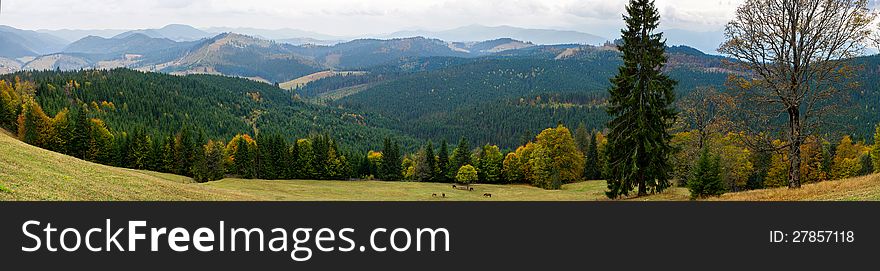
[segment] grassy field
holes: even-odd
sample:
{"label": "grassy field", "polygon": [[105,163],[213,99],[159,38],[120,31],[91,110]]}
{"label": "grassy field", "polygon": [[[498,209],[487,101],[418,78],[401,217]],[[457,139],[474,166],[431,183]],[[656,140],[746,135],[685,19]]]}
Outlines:
{"label": "grassy field", "polygon": [[4,131],[0,131],[0,200],[86,200],[93,201],[116,200],[254,200],[253,196],[233,191],[192,184],[190,178],[169,174],[133,170],[111,167],[88,162],[38,148],[26,144],[13,138]]}
{"label": "grassy field", "polygon": [[[118,168],[91,163],[24,144],[5,132],[0,132],[0,200],[86,200],[93,201],[116,200],[261,200],[276,201],[582,201],[607,200],[604,195],[606,183],[602,181],[588,181],[564,185],[562,190],[545,190],[523,185],[474,185],[474,192],[452,189],[451,184],[406,182],[284,180],[258,180],[228,179],[202,184],[193,183],[190,178],[169,174]],[[843,200],[880,200],[880,174],[864,177],[805,185],[800,189],[793,190],[784,188],[732,193],[711,200],[752,201]],[[687,189],[675,187],[661,194],[629,199],[637,201],[689,200]],[[492,194],[492,198],[484,197],[485,192]]]}
{"label": "grassy field", "polygon": [[285,82],[279,84],[279,87],[283,89],[290,90],[307,84],[311,82],[327,78],[334,76],[340,76],[363,75],[367,72],[359,71],[322,71],[307,75]]}
{"label": "grassy field", "polygon": [[[309,201],[374,201],[478,201],[490,200],[497,201],[582,201],[605,200],[604,191],[607,184],[603,181],[589,181],[565,185],[562,190],[546,190],[524,185],[473,185],[474,191],[467,191],[452,188],[452,184],[440,183],[362,181],[331,181],[297,180],[276,181],[258,180],[226,179],[220,181],[204,184],[215,188],[232,190],[258,196],[267,200],[296,201],[302,200]],[[637,199],[641,200],[687,200],[687,191],[682,189],[673,189],[665,193]],[[492,197],[484,197],[487,192]]]}

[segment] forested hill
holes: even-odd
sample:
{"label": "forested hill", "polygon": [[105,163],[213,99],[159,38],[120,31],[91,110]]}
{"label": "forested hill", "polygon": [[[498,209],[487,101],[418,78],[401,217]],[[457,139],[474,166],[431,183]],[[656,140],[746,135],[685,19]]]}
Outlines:
{"label": "forested hill", "polygon": [[[560,123],[575,127],[582,122],[591,130],[602,130],[607,122],[604,105],[610,78],[617,70],[620,60],[616,52],[608,49],[545,46],[541,48],[530,48],[518,53],[512,51],[510,56],[497,56],[474,59],[446,66],[438,65],[401,75],[381,70],[373,70],[370,75],[355,77],[332,77],[314,82],[298,91],[308,95],[324,92],[332,92],[332,87],[349,87],[360,84],[363,89],[330,102],[330,104],[359,111],[376,113],[398,121],[398,129],[416,137],[453,141],[463,136],[481,143],[497,144],[503,148],[511,148],[522,143],[520,138],[528,138],[542,130]],[[712,68],[720,62],[716,57],[699,54],[683,54],[680,47],[669,57],[677,62],[667,73],[680,82],[675,90],[682,96],[697,87],[706,86],[722,88],[728,74]],[[443,58],[426,58],[412,63],[446,63]]]}
{"label": "forested hill", "polygon": [[228,139],[237,134],[271,133],[283,135],[289,139],[302,138],[312,134],[330,133],[345,146],[360,149],[378,148],[384,137],[392,135],[406,142],[415,142],[411,138],[384,128],[390,125],[384,119],[354,112],[297,101],[290,93],[270,85],[239,78],[209,75],[176,76],[158,73],[147,73],[124,69],[65,72],[56,71],[24,72],[0,76],[0,80],[15,82],[15,78],[36,83],[35,97],[50,116],[66,108],[73,108],[78,104],[87,104],[92,117],[104,120],[114,132],[144,132],[160,138],[177,132],[184,126],[204,131],[209,138]]}

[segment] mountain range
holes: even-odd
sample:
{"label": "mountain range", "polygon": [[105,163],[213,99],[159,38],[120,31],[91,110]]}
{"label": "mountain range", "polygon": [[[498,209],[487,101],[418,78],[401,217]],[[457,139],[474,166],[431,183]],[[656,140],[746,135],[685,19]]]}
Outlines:
{"label": "mountain range", "polygon": [[[353,136],[345,142],[357,147],[359,136],[374,133],[357,128],[362,125],[406,136],[408,144],[428,139],[454,141],[465,136],[480,144],[493,143],[505,148],[515,147],[541,130],[561,123],[576,127],[581,121],[591,130],[602,130],[607,119],[604,108],[610,80],[621,61],[617,47],[609,44],[592,45],[585,42],[550,44],[508,37],[470,41],[464,36],[445,36],[459,41],[420,36],[353,39],[331,44],[297,44],[266,38],[264,34],[279,38],[298,34],[293,30],[243,33],[227,32],[214,35],[208,31],[172,24],[161,29],[124,31],[111,36],[90,35],[70,43],[60,42],[45,33],[4,28],[7,43],[0,48],[11,48],[0,56],[0,73],[16,73],[5,78],[27,77],[28,70],[60,70],[77,81],[92,82],[98,79],[80,69],[103,69],[142,81],[161,80],[172,85],[189,85],[192,79],[220,82],[211,91],[224,91],[223,84],[236,84],[244,87],[211,105],[222,107],[249,99],[260,101],[258,96],[241,97],[251,88],[276,98],[274,102],[280,104],[287,100],[308,103],[317,110],[341,110],[332,116],[315,116],[321,118],[354,117],[354,126],[347,127]],[[665,72],[678,82],[676,92],[682,97],[699,86],[723,88],[730,71],[723,64],[725,57],[708,54],[689,46],[667,46],[668,63]],[[288,115],[296,110],[281,112],[273,105],[222,117],[223,121],[238,122],[256,115],[271,116],[260,120],[265,127],[290,127]],[[852,98],[865,111],[843,122],[877,123],[880,117],[876,112],[877,91],[869,89]],[[145,95],[136,99],[113,90],[114,83],[106,83],[102,94],[82,101],[106,101],[129,106],[154,104],[152,95]],[[152,117],[119,115],[128,120],[116,124],[150,128]],[[183,113],[181,122],[197,113],[193,108],[169,108],[162,112],[150,112],[151,116]],[[218,127],[216,133],[250,132]],[[863,60],[871,67],[880,60],[877,56]],[[875,86],[874,77],[860,78],[866,85]],[[54,79],[53,71],[40,76]],[[853,134],[867,134],[872,131],[853,131]],[[184,95],[181,99],[201,99]],[[308,116],[298,121],[308,122]]]}
{"label": "mountain range", "polygon": [[453,29],[441,31],[426,31],[422,30],[410,31],[400,31],[384,36],[384,38],[398,38],[419,36],[450,41],[482,41],[500,38],[509,38],[519,40],[527,41],[538,44],[550,45],[555,44],[581,44],[598,45],[608,40],[608,39],[591,34],[573,31],[549,30],[545,29],[530,29],[507,26],[497,26],[493,27],[478,25],[470,25]]}
{"label": "mountain range", "polygon": [[[21,30],[9,27],[0,27],[5,34],[0,37],[0,74],[24,70],[58,69],[69,70],[96,68],[105,69],[122,67],[146,71],[185,74],[203,73],[243,77],[264,82],[285,82],[322,70],[342,70],[361,69],[390,63],[406,58],[433,57],[454,57],[471,58],[495,55],[500,56],[529,55],[535,53],[549,53],[541,48],[561,48],[596,47],[604,38],[582,32],[518,28],[508,26],[490,27],[474,25],[443,31],[408,31],[384,35],[380,38],[349,39],[294,29],[267,30],[251,28],[212,28],[200,29],[185,25],[173,24],[161,28],[123,31],[103,30],[67,43],[65,38],[55,37],[53,32],[71,38],[75,30],[39,31]],[[89,33],[80,31],[79,35]]]}

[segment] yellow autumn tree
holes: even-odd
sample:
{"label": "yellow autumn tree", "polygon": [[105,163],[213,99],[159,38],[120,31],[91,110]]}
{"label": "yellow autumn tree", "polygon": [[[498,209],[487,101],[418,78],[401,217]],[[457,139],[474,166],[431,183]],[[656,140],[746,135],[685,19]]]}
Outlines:
{"label": "yellow autumn tree", "polygon": [[0,128],[4,128],[15,131],[17,123],[18,112],[21,108],[21,99],[18,94],[8,82],[0,80]]}
{"label": "yellow autumn tree", "polygon": [[48,148],[50,141],[50,136],[52,133],[51,119],[47,116],[40,105],[36,101],[31,98],[26,101],[22,106],[21,112],[18,118],[18,135],[19,139],[29,144],[43,148]]}
{"label": "yellow autumn tree", "polygon": [[522,174],[519,156],[518,156],[516,152],[512,152],[507,154],[502,164],[502,175],[504,179],[508,182],[512,183],[516,183],[521,182],[524,178]]}
{"label": "yellow autumn tree", "polygon": [[823,162],[823,141],[817,137],[812,136],[806,138],[804,142],[801,146],[801,160],[800,171],[802,176],[801,181],[804,183],[813,183],[823,181],[829,179],[825,171]]}
{"label": "yellow autumn tree", "polygon": [[519,163],[517,163],[519,167],[519,176],[522,176],[522,181],[527,183],[532,181],[533,177],[531,165],[529,161],[531,158],[535,148],[535,143],[529,142],[522,146],[516,149],[516,154],[519,159]]}
{"label": "yellow autumn tree", "polygon": [[542,185],[538,185],[544,188],[559,189],[561,184],[568,183],[580,180],[582,175],[585,161],[584,155],[578,150],[573,137],[569,129],[560,124],[555,128],[544,129],[536,138],[536,144],[538,148],[532,153],[531,159],[539,160],[543,162],[549,159],[550,163],[548,166],[540,169],[550,172],[538,172],[535,167],[536,163],[532,163],[533,170],[533,174],[536,178],[532,180]]}
{"label": "yellow autumn tree", "polygon": [[87,160],[106,164],[109,163],[112,158],[111,153],[114,137],[103,121],[99,119],[90,119],[90,132],[87,152],[86,155]]}
{"label": "yellow autumn tree", "polygon": [[[788,185],[788,176],[790,164],[787,155],[783,152],[774,152],[771,158],[771,162],[764,183],[764,187],[780,187]],[[773,145],[778,148],[785,145],[781,140],[774,140]]]}
{"label": "yellow autumn tree", "polygon": [[852,139],[848,136],[844,136],[838,145],[836,151],[831,167],[831,179],[843,179],[858,176],[859,172],[861,169],[861,161],[860,159],[863,154],[867,152],[867,148],[863,145],[859,143],[853,143]]}

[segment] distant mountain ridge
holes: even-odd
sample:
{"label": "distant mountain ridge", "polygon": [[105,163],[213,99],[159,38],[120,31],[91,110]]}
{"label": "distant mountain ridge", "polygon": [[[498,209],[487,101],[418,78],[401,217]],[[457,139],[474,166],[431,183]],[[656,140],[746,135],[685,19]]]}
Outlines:
{"label": "distant mountain ridge", "polygon": [[63,48],[66,43],[63,39],[47,34],[34,31],[22,30],[6,26],[0,26],[0,57],[15,58],[30,56],[34,56],[53,53]]}
{"label": "distant mountain ridge", "polygon": [[211,33],[186,25],[176,24],[172,24],[158,29],[150,29],[134,30],[122,33],[115,36],[112,38],[124,38],[136,34],[142,34],[152,38],[163,38],[175,41],[193,41],[211,37]]}
{"label": "distant mountain ridge", "polygon": [[140,54],[172,47],[177,44],[175,41],[165,38],[156,38],[140,33],[132,33],[123,37],[118,36],[110,39],[93,36],[89,36],[68,45],[61,51],[64,53],[101,54],[116,54],[121,53],[136,54]]}
{"label": "distant mountain ridge", "polygon": [[[588,57],[602,51],[614,49],[585,45],[581,42],[549,45],[508,37],[471,41],[460,41],[419,36],[385,39],[359,39],[322,45],[315,43],[295,44],[289,41],[278,41],[260,36],[229,32],[213,35],[206,31],[184,25],[169,25],[162,28],[127,31],[111,37],[88,36],[60,48],[56,44],[64,40],[55,38],[56,48],[44,48],[42,54],[28,47],[25,39],[3,42],[3,39],[19,38],[17,34],[0,36],[0,50],[7,52],[0,60],[0,74],[24,70],[59,69],[64,70],[128,68],[144,71],[177,74],[213,74],[247,78],[267,83],[282,83],[317,72],[331,70],[359,70],[386,65],[397,66],[401,70],[417,70],[446,62],[462,62],[445,60],[438,63],[419,63],[427,66],[400,66],[414,64],[413,60],[423,58],[451,58],[470,59],[486,57],[563,60],[587,53]],[[529,32],[563,34],[578,41],[595,37],[586,33],[501,27],[470,26],[446,32],[460,35],[448,37],[467,39],[466,33],[491,36]],[[711,59],[700,52],[673,64],[675,65],[691,65],[702,70]],[[288,29],[265,31],[260,34],[283,35],[310,34],[310,32]],[[32,31],[16,30],[17,32],[46,39],[52,35]],[[241,28],[252,32],[260,30]]]}
{"label": "distant mountain ridge", "polygon": [[598,45],[607,40],[606,38],[586,33],[574,31],[541,29],[532,29],[507,26],[493,26],[471,25],[453,29],[440,31],[426,31],[422,30],[412,31],[400,31],[385,36],[385,38],[394,38],[420,36],[439,39],[448,41],[465,42],[492,40],[502,38],[508,38],[545,45],[554,44],[583,44]]}

